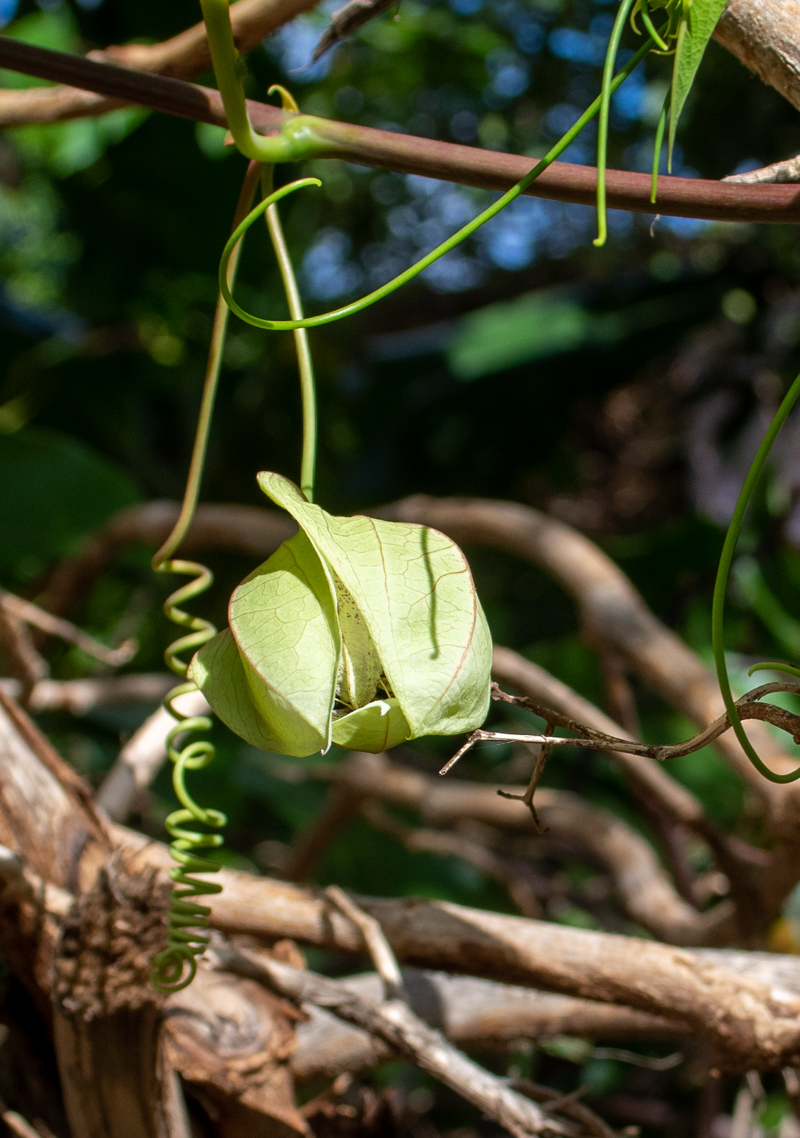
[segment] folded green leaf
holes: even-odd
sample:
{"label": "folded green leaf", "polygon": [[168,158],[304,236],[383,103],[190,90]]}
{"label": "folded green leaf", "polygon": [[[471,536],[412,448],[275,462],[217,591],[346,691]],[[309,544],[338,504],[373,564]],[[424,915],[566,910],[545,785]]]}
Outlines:
{"label": "folded green leaf", "polygon": [[229,608],[230,630],[209,643],[195,656],[190,673],[222,720],[254,745],[300,757],[332,745],[376,752],[422,734],[456,734],[476,728],[488,712],[492,642],[465,558],[457,546],[442,534],[426,527],[360,517],[336,518],[307,501],[295,485],[277,474],[261,473],[258,481],[265,493],[294,517],[301,530],[235,590]]}
{"label": "folded green leaf", "polygon": [[684,1],[684,11],[678,27],[672,77],[668,145],[668,166],[671,172],[673,150],[678,122],[706,49],[728,0],[688,0],[688,4]]}

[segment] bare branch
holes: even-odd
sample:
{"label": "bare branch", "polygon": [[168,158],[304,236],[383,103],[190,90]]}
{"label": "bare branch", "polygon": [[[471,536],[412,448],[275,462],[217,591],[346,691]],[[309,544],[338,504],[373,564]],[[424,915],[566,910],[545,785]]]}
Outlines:
{"label": "bare branch", "polygon": [[[317,118],[314,125],[322,148],[320,154],[367,165],[490,189],[508,189],[530,171],[532,159]],[[104,64],[0,37],[0,67],[50,80],[67,82],[115,98],[192,120],[227,126],[220,93],[179,80]],[[800,223],[800,217],[791,186],[738,186],[712,181],[664,176],[659,179],[659,214],[745,222]],[[593,205],[596,197],[596,169],[555,161],[525,192],[533,196]],[[609,207],[652,214],[650,176],[638,173],[608,170],[607,197]],[[287,114],[270,105],[249,101],[247,110],[255,130],[269,134],[284,124]]]}
{"label": "bare branch", "polygon": [[574,1132],[569,1126],[555,1120],[455,1049],[440,1033],[423,1023],[402,1001],[394,1000],[377,1004],[360,996],[336,981],[305,971],[298,970],[259,954],[234,949],[216,939],[210,954],[219,968],[259,980],[285,997],[324,1008],[387,1042],[394,1050],[411,1059],[419,1066],[479,1108],[517,1138],[533,1135],[566,1135]]}
{"label": "bare branch", "polygon": [[402,978],[397,961],[385,937],[378,921],[365,912],[338,886],[330,886],[324,891],[327,897],[360,931],[374,966],[383,983],[385,1000],[389,1001],[403,998]]}
{"label": "bare branch", "polygon": [[345,4],[331,14],[330,24],[312,52],[312,61],[316,62],[338,43],[354,35],[356,31],[398,1],[396,0],[348,0]]}
{"label": "bare branch", "polygon": [[[725,902],[702,914],[680,897],[647,841],[624,821],[570,793],[547,788],[539,791],[537,805],[542,823],[551,838],[562,840],[600,864],[610,875],[628,914],[659,938],[682,945],[722,943],[734,933],[732,906]],[[427,848],[464,857],[514,890],[514,873],[487,849],[477,849],[462,836],[443,832],[441,828],[470,819],[503,829],[529,832],[533,829],[528,811],[516,801],[498,796],[493,786],[462,781],[444,782],[391,761],[385,756],[355,754],[346,762],[327,772],[327,776],[356,800],[380,800],[419,811],[424,820],[440,829],[405,834],[394,823],[395,835],[413,848]],[[370,819],[386,828],[386,821],[369,814]]]}
{"label": "bare branch", "polygon": [[[541,734],[533,735],[477,730],[441,770],[439,774],[446,774],[464,753],[480,741],[515,741],[541,746],[572,746],[582,749],[594,749],[614,753],[626,753],[649,757],[661,762],[695,753],[716,740],[732,726],[726,712],[696,736],[677,744],[649,744],[605,735],[585,725],[570,722],[569,728],[580,733],[578,738]],[[755,719],[768,722],[792,735],[795,742],[800,743],[800,717],[778,706],[757,702],[765,696],[779,692],[800,695],[800,684],[779,681],[757,687],[735,702],[741,719]],[[492,694],[495,700],[523,707],[541,714],[537,704],[527,697],[513,696],[501,691],[495,683]],[[546,718],[554,714],[548,709],[543,709]]]}
{"label": "bare branch", "polygon": [[[689,1034],[687,1025],[625,1008],[466,977],[403,968],[403,987],[413,1011],[463,1049],[475,1048],[504,1050],[521,1039],[544,1040],[562,1035],[612,1040],[656,1039],[677,1040]],[[304,1081],[367,1069],[395,1055],[390,1047],[362,1030],[342,1023],[322,1009],[311,1009],[309,1021],[297,1027],[297,1049],[291,1063],[296,1078]],[[339,982],[374,1002],[381,998],[382,982],[374,972],[344,979]]]}
{"label": "bare branch", "polygon": [[[181,79],[188,79],[209,69],[211,64],[204,24],[200,22],[168,40],[151,45],[137,44],[110,47],[90,54],[89,59],[95,62],[107,62],[143,72]],[[71,118],[102,115],[125,105],[123,100],[67,86],[0,91],[0,126],[12,126],[26,123],[63,121]],[[245,52],[256,46],[267,36],[302,13],[316,6],[319,0],[240,0],[231,7],[231,21],[238,50]]]}
{"label": "bare branch", "polygon": [[796,108],[800,109],[800,43],[796,34],[800,17],[800,3],[796,0],[730,0],[715,31],[715,38],[747,67],[786,98]]}
{"label": "bare branch", "polygon": [[28,705],[36,684],[48,675],[48,664],[38,652],[28,628],[24,621],[6,605],[0,596],[0,645],[9,672],[15,677],[20,700],[24,705]]}
{"label": "bare branch", "polygon": [[135,654],[138,646],[135,641],[129,640],[116,649],[111,649],[97,641],[72,623],[4,590],[0,590],[0,603],[5,611],[17,619],[36,628],[50,636],[54,636],[78,647],[83,651],[105,664],[114,667],[127,663]]}
{"label": "bare branch", "polygon": [[[155,673],[140,673],[127,675],[57,681],[47,679],[37,682],[28,700],[28,710],[35,713],[45,711],[65,711],[78,717],[98,707],[121,705],[140,702],[145,703],[159,702],[175,683],[174,675]],[[22,690],[19,680],[0,679],[0,686],[11,698],[18,699]]]}
{"label": "bare branch", "polygon": [[797,183],[800,179],[800,155],[774,163],[765,167],[752,170],[740,174],[730,175],[722,180],[728,183],[743,184],[776,184]]}
{"label": "bare branch", "polygon": [[[131,737],[122,749],[116,761],[97,791],[95,802],[112,820],[121,821],[128,817],[137,795],[149,785],[166,759],[166,740],[176,721],[164,707],[159,707]],[[176,708],[189,716],[209,714],[210,708],[200,691],[192,691],[180,696],[175,702]]]}

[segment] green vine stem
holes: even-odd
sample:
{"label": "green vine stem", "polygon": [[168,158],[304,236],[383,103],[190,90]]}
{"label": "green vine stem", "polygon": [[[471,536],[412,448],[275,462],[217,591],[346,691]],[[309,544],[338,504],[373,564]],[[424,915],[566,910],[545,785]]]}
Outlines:
{"label": "green vine stem", "polygon": [[[475,218],[409,268],[390,281],[363,297],[331,312],[315,316],[288,320],[272,320],[249,313],[239,305],[233,296],[227,280],[227,265],[237,244],[262,213],[281,198],[305,186],[322,184],[315,178],[303,178],[289,184],[274,192],[255,207],[234,232],[223,250],[219,273],[220,291],[233,312],[242,320],[256,327],[272,330],[288,330],[321,326],[355,314],[384,298],[413,279],[437,260],[453,249],[523,193],[561,154],[600,109],[600,95],[570,129],[521,181]],[[631,59],[612,81],[611,92],[615,91],[654,47],[649,41],[642,45]]]}
{"label": "green vine stem", "polygon": [[[727,532],[718,567],[713,598],[712,617],[712,637],[714,657],[719,685],[732,727],[746,755],[761,774],[773,783],[790,783],[800,778],[800,768],[785,774],[775,773],[766,766],[747,737],[733,699],[725,656],[724,635],[724,611],[727,588],[732,562],[746,512],[777,434],[800,397],[800,375],[797,376],[782,402],[765,435],[742,488]],[[766,662],[754,665],[750,670],[750,674],[758,670],[779,670],[800,677],[800,670],[789,665]]]}
{"label": "green vine stem", "polygon": [[[299,371],[302,408],[303,433],[300,486],[308,502],[313,502],[317,443],[317,414],[314,372],[307,332],[304,327],[297,326],[293,331]],[[277,206],[273,203],[266,209],[266,222],[283,283],[291,318],[295,321],[303,321],[303,310],[298,286],[280,222]],[[262,171],[262,192],[265,199],[273,193],[273,166],[265,165]],[[298,107],[290,93],[277,84],[268,89],[270,94],[277,90],[281,96],[284,110],[298,111]]]}
{"label": "green vine stem", "polygon": [[[606,177],[608,134],[611,96],[614,90],[613,81],[613,74],[623,30],[631,14],[636,0],[622,0],[616,16],[607,48],[604,64],[599,111],[597,157],[597,202],[598,234],[593,243],[599,247],[604,245],[607,237]],[[655,41],[651,39],[648,47],[657,46]]]}
{"label": "green vine stem", "polygon": [[327,145],[314,131],[315,118],[301,115],[288,121],[275,136],[261,136],[254,131],[248,116],[242,80],[245,70],[234,41],[229,12],[229,0],[200,0],[212,62],[231,134],[237,147],[246,157],[261,163],[271,163],[300,160],[327,149]]}
{"label": "green vine stem", "polygon": [[[197,689],[193,682],[184,682],[171,689],[163,704],[176,721],[167,738],[167,754],[173,765],[172,785],[182,809],[171,812],[164,824],[172,839],[170,850],[175,864],[168,874],[174,883],[170,904],[167,946],[152,960],[151,985],[165,994],[186,987],[196,974],[197,958],[205,950],[207,919],[211,909],[194,901],[196,897],[220,892],[222,886],[191,876],[196,873],[214,873],[220,868],[217,863],[197,854],[198,850],[222,846],[222,835],[185,828],[187,823],[196,822],[219,831],[228,821],[221,811],[199,806],[186,789],[186,773],[207,767],[214,759],[214,743],[206,739],[184,740],[191,733],[209,731],[213,723],[208,716],[186,716],[174,705],[178,697]],[[200,647],[216,634],[216,628],[208,621],[185,611],[181,605],[205,592],[213,582],[213,574],[202,564],[172,557],[184,538],[196,510],[230,311],[220,295],[217,302],[195,438],[181,510],[173,530],[152,560],[154,570],[194,578],[168,596],[163,608],[170,621],[190,631],[169,645],[164,656],[169,669],[185,679],[189,663],[180,654]],[[258,182],[259,164],[252,162],[246,173],[234,218],[234,228],[249,209]],[[235,276],[240,253],[238,248],[233,254],[228,271],[231,283]]]}

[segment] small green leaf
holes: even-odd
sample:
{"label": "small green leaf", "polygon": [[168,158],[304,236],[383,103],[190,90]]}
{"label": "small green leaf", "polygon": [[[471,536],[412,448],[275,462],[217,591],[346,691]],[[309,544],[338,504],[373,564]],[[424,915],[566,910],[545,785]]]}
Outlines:
{"label": "small green leaf", "polygon": [[449,538],[427,527],[362,517],[336,518],[307,502],[294,484],[276,474],[265,472],[258,475],[259,484],[266,494],[295,518],[318,552],[344,584],[364,618],[393,695],[397,698],[414,736],[429,734],[455,734],[478,727],[488,711],[491,639],[465,557]]}
{"label": "small green leaf", "polygon": [[668,149],[668,166],[671,172],[673,150],[678,122],[708,44],[728,0],[690,0],[688,14],[681,19],[678,30],[672,78]]}
{"label": "small green leaf", "polygon": [[356,749],[374,753],[379,753],[407,740],[413,734],[396,698],[376,700],[333,721],[333,744],[344,749]]}

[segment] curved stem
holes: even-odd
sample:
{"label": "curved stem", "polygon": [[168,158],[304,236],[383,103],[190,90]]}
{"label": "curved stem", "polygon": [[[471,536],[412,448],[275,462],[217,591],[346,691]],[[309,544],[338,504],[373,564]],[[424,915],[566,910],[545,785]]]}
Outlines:
{"label": "curved stem", "polygon": [[798,375],[778,409],[765,435],[742,488],[727,532],[717,572],[712,606],[712,642],[717,675],[722,697],[734,731],[747,757],[764,777],[775,783],[788,783],[800,778],[800,768],[786,774],[777,774],[767,767],[755,750],[746,734],[733,699],[725,656],[724,637],[724,606],[730,570],[745,514],[777,434],[800,396],[800,375]]}
{"label": "curved stem", "polygon": [[263,163],[304,159],[323,149],[324,145],[313,131],[314,118],[308,116],[299,116],[287,120],[278,135],[267,137],[255,133],[249,120],[242,83],[243,65],[235,45],[230,19],[228,0],[200,0],[213,67],[231,133],[238,149],[248,158]]}
{"label": "curved stem", "polygon": [[[314,373],[307,333],[305,327],[295,327],[293,331],[299,370],[302,408],[303,434],[300,487],[309,502],[313,502],[317,443],[317,417]],[[266,210],[266,221],[273,247],[280,270],[289,309],[293,321],[303,320],[302,304],[292,264],[286,244],[276,204],[272,203]],[[273,168],[265,165],[262,172],[262,191],[266,199],[273,193]]]}
{"label": "curved stem", "polygon": [[[320,326],[353,315],[388,295],[420,274],[426,268],[459,244],[523,193],[559,156],[599,110],[601,100],[599,96],[570,129],[521,181],[485,210],[415,264],[391,281],[356,301],[325,314],[294,320],[272,320],[258,317],[247,312],[235,301],[227,282],[227,265],[234,249],[249,228],[270,205],[289,193],[306,185],[320,185],[317,179],[302,179],[283,187],[262,201],[234,231],[223,252],[220,265],[220,290],[234,313],[246,322],[254,326],[271,330],[287,330]],[[643,45],[613,80],[611,90],[616,90],[652,49],[653,43],[649,41]]]}
{"label": "curved stem", "polygon": [[[605,57],[600,100],[598,129],[597,166],[597,199],[598,235],[593,244],[598,247],[604,245],[607,237],[606,180],[608,132],[611,96],[613,92],[613,73],[622,33],[636,0],[622,0],[614,22]],[[647,46],[655,46],[652,42]]]}
{"label": "curved stem", "polygon": [[671,92],[667,91],[657,125],[654,143],[654,148],[652,170],[651,202],[655,204],[657,197],[658,177],[661,154],[671,98]]}
{"label": "curved stem", "polygon": [[[230,310],[221,294],[217,300],[205,376],[203,391],[188,475],[179,517],[171,533],[152,559],[153,568],[157,568],[170,558],[182,541],[189,527],[196,507],[205,459]],[[247,169],[234,216],[233,228],[236,229],[249,210],[258,180],[259,168],[257,163],[251,162]],[[242,245],[238,242],[232,251],[227,271],[227,281],[234,282]]]}

